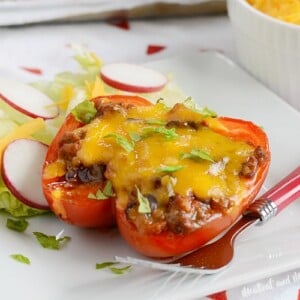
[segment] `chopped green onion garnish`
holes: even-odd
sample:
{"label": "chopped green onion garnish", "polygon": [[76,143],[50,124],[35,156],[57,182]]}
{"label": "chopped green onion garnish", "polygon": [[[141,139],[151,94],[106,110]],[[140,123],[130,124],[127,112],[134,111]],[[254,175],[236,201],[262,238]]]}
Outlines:
{"label": "chopped green onion garnish", "polygon": [[92,101],[86,100],[77,105],[71,112],[74,116],[77,121],[84,123],[90,123],[94,118],[97,112]]}
{"label": "chopped green onion garnish", "polygon": [[133,141],[129,141],[123,136],[119,134],[115,133],[112,133],[105,136],[103,137],[106,138],[113,138],[119,146],[120,145],[126,152],[130,153],[129,152],[133,151],[134,147],[135,146]]}
{"label": "chopped green onion garnish", "polygon": [[109,198],[108,196],[104,195],[104,194],[100,189],[98,190],[97,190],[96,194],[92,193],[89,193],[88,196],[89,199],[98,200],[105,200]]}
{"label": "chopped green onion garnish", "polygon": [[109,196],[107,197],[111,197],[115,196],[115,195],[112,188],[112,183],[111,181],[107,181],[103,191],[104,195]]}
{"label": "chopped green onion garnish", "polygon": [[190,159],[198,161],[201,160],[206,160],[212,162],[214,162],[215,161],[211,158],[210,154],[203,150],[198,149],[194,149],[187,153],[182,153],[181,155],[181,159]]}
{"label": "chopped green onion garnish", "polygon": [[163,166],[157,169],[158,172],[172,173],[180,170],[184,167],[180,165],[175,165],[173,166]]}
{"label": "chopped green onion garnish", "polygon": [[109,268],[112,272],[116,274],[121,275],[128,271],[131,267],[131,265],[129,265],[121,268],[111,267]]}
{"label": "chopped green onion garnish", "polygon": [[88,196],[89,199],[100,200],[105,200],[111,197],[115,196],[115,193],[113,192],[112,185],[111,181],[107,181],[105,186],[103,190],[103,192],[101,189],[97,190],[96,194],[92,193],[89,193]]}
{"label": "chopped green onion garnish", "polygon": [[140,142],[138,141],[142,140],[143,136],[137,133],[129,133],[129,135],[132,141],[135,142]]}
{"label": "chopped green onion garnish", "polygon": [[142,136],[147,137],[148,137],[154,134],[159,134],[163,135],[165,139],[170,140],[172,140],[178,138],[178,134],[176,132],[175,128],[168,129],[164,127],[160,126],[162,127],[155,127],[145,128],[143,132],[145,134]]}
{"label": "chopped green onion garnish", "polygon": [[151,210],[148,198],[144,196],[143,195],[137,187],[136,186],[137,194],[137,199],[139,203],[138,210],[139,213],[151,213]]}
{"label": "chopped green onion garnish", "polygon": [[147,119],[149,120],[145,120],[145,123],[149,125],[159,125],[163,126],[167,124],[167,122],[162,120],[154,119]]}
{"label": "chopped green onion garnish", "polygon": [[192,98],[193,97],[188,97],[188,98],[183,101],[185,102],[183,102],[186,107],[204,116],[205,117],[216,117],[217,115],[217,113],[207,107],[202,108],[197,105]]}
{"label": "chopped green onion garnish", "polygon": [[111,267],[113,265],[118,264],[118,262],[114,262],[108,261],[109,262],[97,263],[96,264],[96,269],[103,269],[109,267]]}
{"label": "chopped green onion garnish", "polygon": [[28,225],[28,222],[24,219],[19,219],[17,220],[8,218],[6,223],[6,227],[12,230],[19,232],[23,232],[27,229]]}
{"label": "chopped green onion garnish", "polygon": [[29,265],[31,263],[29,258],[21,254],[13,254],[11,255],[10,256],[10,257],[19,262],[22,263]]}
{"label": "chopped green onion garnish", "polygon": [[107,261],[109,262],[97,263],[96,264],[96,269],[103,269],[108,268],[114,273],[119,275],[123,274],[131,268],[131,266],[130,265],[123,267],[119,268],[115,267],[113,267],[114,265],[119,264],[119,262],[115,262]]}
{"label": "chopped green onion garnish", "polygon": [[37,240],[40,244],[43,247],[49,249],[59,250],[64,243],[72,239],[70,238],[72,237],[67,236],[60,238],[57,239],[56,236],[52,236],[39,232],[33,232]]}
{"label": "chopped green onion garnish", "polygon": [[207,107],[203,107],[205,108],[200,109],[200,113],[206,117],[217,117],[217,113],[216,112],[212,110]]}

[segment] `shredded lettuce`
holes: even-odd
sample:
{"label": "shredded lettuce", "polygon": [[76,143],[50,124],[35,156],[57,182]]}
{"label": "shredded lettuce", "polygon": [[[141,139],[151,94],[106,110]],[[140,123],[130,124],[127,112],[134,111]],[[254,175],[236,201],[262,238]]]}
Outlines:
{"label": "shredded lettuce", "polygon": [[6,119],[0,119],[0,138],[4,137],[5,136],[11,132],[15,129],[17,128],[17,124],[14,122],[10,120]]}
{"label": "shredded lettuce", "polygon": [[[97,56],[91,52],[80,48],[76,48],[77,53],[74,58],[79,64],[82,70],[78,73],[66,72],[62,72],[56,75],[52,81],[42,81],[31,83],[32,86],[49,96],[60,109],[61,113],[58,117],[52,120],[47,120],[45,129],[39,131],[32,135],[32,137],[46,144],[50,144],[64,120],[66,114],[76,105],[87,99],[88,91],[87,86],[91,87],[99,76],[101,63]],[[46,211],[34,209],[24,204],[14,197],[5,185],[0,176],[0,211],[4,211],[15,217],[28,217],[44,213]],[[18,126],[27,122],[30,118],[13,108],[5,102],[0,100],[0,138],[5,136]]]}
{"label": "shredded lettuce", "polygon": [[[79,65],[81,71],[75,72],[62,72],[57,74],[52,81],[41,81],[30,84],[47,95],[64,111],[68,113],[78,104],[83,101],[100,95],[101,94],[92,95],[91,93],[91,89],[98,79],[99,81],[99,75],[102,64],[99,58],[92,52],[78,46],[73,46],[76,52],[74,58]],[[104,88],[99,91],[102,95],[105,93]]]}
{"label": "shredded lettuce", "polygon": [[22,113],[18,111],[13,108],[8,104],[0,98],[0,105],[1,115],[0,119],[3,120],[9,120],[13,122],[17,125],[23,124],[23,123],[27,122],[30,118]]}
{"label": "shredded lettuce", "polygon": [[23,219],[14,219],[8,218],[6,224],[6,226],[7,228],[21,233],[22,232],[24,232],[27,228],[29,224],[27,220],[22,218]]}
{"label": "shredded lettuce", "polygon": [[71,237],[67,236],[66,236],[59,238],[53,235],[47,235],[41,232],[33,232],[33,234],[36,238],[40,245],[44,248],[56,250],[59,250],[64,244],[65,243],[71,240]]}
{"label": "shredded lettuce", "polygon": [[8,189],[0,179],[0,211],[2,211],[6,212],[15,217],[29,217],[38,215],[46,213],[45,212],[45,211],[32,208],[24,204],[17,199],[12,195]]}
{"label": "shredded lettuce", "polygon": [[93,52],[84,50],[83,48],[77,48],[79,53],[78,54],[74,56],[74,58],[79,64],[79,65],[89,73],[98,72],[102,65],[102,63],[101,61]]}
{"label": "shredded lettuce", "polygon": [[31,263],[29,258],[21,254],[11,254],[10,257],[15,260],[21,263],[23,263],[29,265],[31,264],[29,263]]}

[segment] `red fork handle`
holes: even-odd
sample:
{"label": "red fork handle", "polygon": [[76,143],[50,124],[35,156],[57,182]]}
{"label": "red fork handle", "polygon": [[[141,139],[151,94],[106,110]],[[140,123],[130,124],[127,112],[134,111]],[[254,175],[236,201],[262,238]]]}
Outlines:
{"label": "red fork handle", "polygon": [[272,202],[277,206],[277,214],[283,210],[287,206],[298,198],[300,197],[300,165],[297,168],[279,182],[273,187],[265,193],[259,198],[267,199]]}

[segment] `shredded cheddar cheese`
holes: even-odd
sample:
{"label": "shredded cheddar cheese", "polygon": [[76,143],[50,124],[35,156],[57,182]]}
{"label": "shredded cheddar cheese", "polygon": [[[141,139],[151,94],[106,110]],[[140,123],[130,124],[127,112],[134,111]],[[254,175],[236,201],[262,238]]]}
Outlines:
{"label": "shredded cheddar cheese", "polygon": [[[214,131],[213,127],[219,127],[217,119],[211,118],[206,118],[182,105],[177,105],[176,109],[169,111],[162,103],[147,107],[131,107],[125,112],[114,110],[105,114],[101,118],[97,118],[85,127],[86,134],[76,155],[84,166],[90,166],[96,164],[103,164],[107,165],[106,175],[112,182],[119,199],[123,198],[125,207],[129,201],[130,189],[134,190],[134,186],[138,185],[143,194],[153,194],[161,204],[168,202],[171,193],[187,195],[192,191],[194,195],[202,199],[213,198],[227,198],[238,202],[246,189],[243,181],[239,178],[238,174],[242,164],[253,151],[253,147],[245,142],[235,141]],[[170,122],[170,118],[182,122],[201,123],[205,119],[207,124],[211,124],[213,128],[203,126],[196,130],[185,125],[177,127],[172,127],[161,124]],[[153,181],[158,177],[163,178],[162,183],[166,188],[153,191]],[[203,153],[212,159],[189,159],[191,153]],[[128,143],[128,147],[124,147],[124,143]],[[122,206],[122,200],[117,204]],[[176,171],[168,173],[172,169]]]}
{"label": "shredded cheddar cheese", "polygon": [[257,9],[268,15],[281,20],[287,22],[300,25],[300,0],[248,0],[249,3]]}

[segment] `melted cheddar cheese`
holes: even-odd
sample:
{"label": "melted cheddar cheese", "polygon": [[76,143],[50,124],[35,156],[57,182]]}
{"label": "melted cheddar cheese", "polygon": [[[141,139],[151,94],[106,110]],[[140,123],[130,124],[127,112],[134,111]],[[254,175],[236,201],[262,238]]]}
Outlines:
{"label": "melted cheddar cheese", "polygon": [[[244,179],[239,176],[242,164],[254,153],[254,147],[244,142],[233,140],[212,130],[221,125],[216,118],[207,117],[180,104],[171,109],[160,103],[153,106],[123,108],[116,106],[114,110],[107,111],[84,127],[86,133],[84,138],[81,142],[77,157],[84,166],[90,166],[96,164],[106,165],[105,175],[112,183],[119,200],[118,205],[125,209],[129,202],[132,194],[137,187],[143,195],[151,194],[158,202],[159,207],[167,204],[172,195],[194,195],[199,199],[212,199],[216,201],[228,199],[236,204],[243,196],[247,187]],[[192,157],[188,154],[196,152],[205,153],[206,158]],[[159,188],[154,186],[157,179],[161,180]],[[211,128],[206,124],[213,124]]]}
{"label": "melted cheddar cheese", "polygon": [[257,9],[268,15],[286,22],[292,23],[300,25],[300,0],[248,0],[249,3]]}

